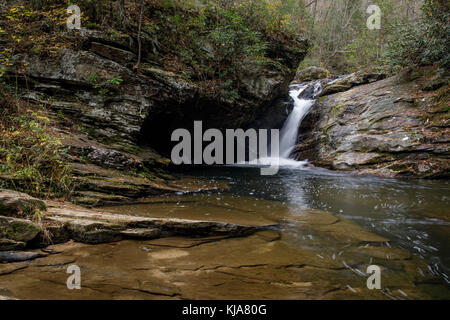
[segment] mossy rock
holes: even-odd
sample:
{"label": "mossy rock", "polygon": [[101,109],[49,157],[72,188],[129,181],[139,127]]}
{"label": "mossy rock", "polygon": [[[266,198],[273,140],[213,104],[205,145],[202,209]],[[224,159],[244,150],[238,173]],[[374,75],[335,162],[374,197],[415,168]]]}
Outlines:
{"label": "mossy rock", "polygon": [[9,190],[0,190],[0,215],[7,216],[13,216],[18,214],[33,215],[37,211],[46,211],[47,208],[44,201],[32,197],[27,194]]}
{"label": "mossy rock", "polygon": [[27,242],[33,239],[41,232],[41,228],[36,224],[30,221],[22,219],[18,219],[10,217],[4,217],[0,216],[0,238],[5,239],[22,242]]}
{"label": "mossy rock", "polygon": [[24,242],[16,241],[10,239],[2,238],[4,239],[0,239],[0,251],[22,250],[24,249],[26,244]]}
{"label": "mossy rock", "polygon": [[327,70],[323,68],[319,67],[312,66],[298,72],[295,77],[294,82],[294,83],[298,83],[310,81],[320,79],[327,78],[331,76],[331,73]]}

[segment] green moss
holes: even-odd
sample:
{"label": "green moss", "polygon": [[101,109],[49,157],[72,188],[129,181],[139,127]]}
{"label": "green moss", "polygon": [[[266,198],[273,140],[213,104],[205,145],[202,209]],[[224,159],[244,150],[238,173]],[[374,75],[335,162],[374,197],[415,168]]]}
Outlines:
{"label": "green moss", "polygon": [[30,223],[32,222],[23,222],[18,220],[10,222],[6,228],[4,226],[2,232],[4,237],[17,241],[29,241],[35,237],[41,230],[40,226]]}
{"label": "green moss", "polygon": [[345,104],[341,103],[340,103],[336,105],[331,109],[331,115],[335,118],[342,114],[344,112],[347,107]]}

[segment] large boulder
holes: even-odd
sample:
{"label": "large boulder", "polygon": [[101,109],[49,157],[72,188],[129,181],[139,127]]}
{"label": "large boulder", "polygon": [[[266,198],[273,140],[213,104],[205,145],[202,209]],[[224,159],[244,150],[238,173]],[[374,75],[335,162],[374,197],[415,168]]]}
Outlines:
{"label": "large boulder", "polygon": [[10,239],[16,241],[26,242],[31,240],[35,238],[39,233],[41,229],[38,225],[28,220],[22,219],[18,219],[10,217],[6,217],[0,216],[0,238],[5,239]]}
{"label": "large boulder", "polygon": [[356,72],[349,75],[342,76],[330,82],[324,84],[323,89],[319,95],[319,96],[323,96],[339,92],[345,91],[357,86],[385,79],[387,75],[383,72],[379,71],[361,70]]}
{"label": "large boulder", "polygon": [[43,211],[47,210],[44,201],[32,197],[27,194],[15,191],[10,190],[6,190],[0,189],[0,215],[7,216],[25,215],[32,214],[37,210]]}
{"label": "large boulder", "polygon": [[412,80],[404,74],[368,84],[355,87],[346,91],[322,97],[318,100],[302,123],[300,130],[300,142],[296,147],[296,154],[299,159],[309,159],[313,164],[337,170],[354,171],[365,174],[373,174],[390,177],[407,176],[436,178],[449,176],[450,168],[448,97],[449,87],[448,83],[435,92],[423,91],[417,89],[424,86],[434,77],[424,70],[422,77]]}
{"label": "large boulder", "polygon": [[331,76],[330,72],[324,68],[313,66],[312,66],[297,72],[294,79],[291,84],[296,84],[320,79],[327,78]]}

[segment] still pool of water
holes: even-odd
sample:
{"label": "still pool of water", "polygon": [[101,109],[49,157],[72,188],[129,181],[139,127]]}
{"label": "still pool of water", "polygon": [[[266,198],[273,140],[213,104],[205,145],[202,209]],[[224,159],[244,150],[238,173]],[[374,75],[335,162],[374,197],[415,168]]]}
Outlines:
{"label": "still pool of water", "polygon": [[[376,257],[388,257],[396,252],[382,250],[399,250],[409,255],[378,262],[387,268],[393,270],[407,282],[435,298],[448,297],[450,266],[450,188],[448,181],[383,179],[374,177],[337,173],[319,169],[284,168],[275,176],[261,176],[258,167],[220,167],[193,170],[187,173],[209,180],[228,181],[230,188],[226,190],[177,196],[170,195],[153,199],[148,203],[107,208],[117,212],[142,215],[217,220],[246,224],[257,223],[274,225],[280,236],[277,240],[282,242],[284,252],[273,253],[286,255],[286,248],[294,249],[291,254],[305,254],[303,249],[312,250],[317,257],[331,260],[330,270],[340,270],[332,264],[337,260],[346,268],[363,277],[366,265],[357,262],[362,250],[349,250],[345,248],[372,248],[363,263],[372,263]],[[305,212],[314,216],[317,221],[302,222]],[[316,228],[324,220],[333,219],[327,227]],[[395,265],[396,261],[402,259],[411,265]],[[353,269],[348,261],[355,261]],[[437,285],[441,288],[437,291],[432,285]],[[388,291],[385,296],[393,297]],[[388,279],[384,284],[389,285]]]}
{"label": "still pool of water", "polygon": [[[341,174],[319,169],[283,168],[276,176],[261,176],[257,167],[212,167],[185,171],[189,175],[204,179],[205,185],[210,186],[212,181],[227,181],[229,188],[183,194],[171,194],[145,199],[138,203],[106,207],[101,210],[124,214],[227,222],[244,225],[264,226],[259,232],[242,237],[215,236],[199,238],[171,236],[158,239],[137,241],[132,240],[96,245],[89,245],[71,242],[48,247],[57,253],[26,263],[13,263],[0,266],[0,294],[22,299],[450,299],[449,273],[450,263],[450,214],[449,210],[450,190],[448,181],[399,180]],[[82,269],[82,290],[66,290],[65,283],[67,279],[66,269],[69,264],[77,264]],[[367,287],[368,265],[377,265],[381,271],[381,290],[371,290]]]}

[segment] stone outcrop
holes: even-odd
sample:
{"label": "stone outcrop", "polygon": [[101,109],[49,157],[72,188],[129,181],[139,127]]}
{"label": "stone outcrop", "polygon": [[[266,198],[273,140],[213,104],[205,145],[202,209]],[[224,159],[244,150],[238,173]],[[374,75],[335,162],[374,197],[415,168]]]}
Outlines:
{"label": "stone outcrop", "polygon": [[[14,64],[25,66],[20,75],[11,69],[6,74],[24,88],[23,97],[33,102],[44,105],[68,116],[84,126],[90,135],[102,141],[126,144],[143,144],[152,146],[163,151],[170,141],[170,133],[175,129],[181,127],[190,128],[195,120],[203,120],[206,127],[225,128],[241,128],[246,127],[268,112],[281,112],[277,116],[286,118],[285,110],[271,107],[278,98],[286,94],[295,69],[306,53],[307,43],[300,39],[295,52],[291,49],[274,43],[274,55],[284,64],[279,67],[262,65],[250,60],[243,67],[238,99],[231,100],[223,96],[214,96],[201,89],[199,83],[185,79],[180,75],[166,71],[149,62],[143,62],[138,73],[132,68],[135,61],[136,44],[132,37],[124,34],[114,34],[83,29],[74,40],[81,43],[76,47],[62,49],[56,57],[46,58],[29,54],[21,54],[14,57]],[[273,126],[279,126],[279,121]]]}
{"label": "stone outcrop", "polygon": [[0,189],[0,215],[5,216],[12,216],[24,214],[25,215],[34,213],[36,210],[40,210],[45,211],[46,207],[45,202],[36,198],[30,196],[24,193],[19,192],[10,190],[4,190]]}
{"label": "stone outcrop", "polygon": [[13,250],[22,249],[26,246],[27,242],[31,241],[39,235],[42,230],[40,226],[26,219],[21,219],[9,217],[0,216],[0,251],[5,250]]}
{"label": "stone outcrop", "polygon": [[312,66],[302,70],[296,73],[294,80],[293,79],[292,84],[296,84],[320,79],[327,78],[331,77],[331,73],[327,70],[323,68],[319,67]]}
{"label": "stone outcrop", "polygon": [[326,81],[321,92],[318,96],[323,96],[348,90],[356,86],[366,84],[385,79],[387,75],[385,73],[365,70],[363,70],[347,75],[342,76],[337,78],[332,81]]}
{"label": "stone outcrop", "polygon": [[49,208],[45,222],[49,227],[57,236],[52,238],[52,243],[58,243],[67,241],[67,239],[72,239],[78,242],[94,244],[118,241],[125,239],[152,239],[167,236],[181,235],[191,237],[224,235],[229,236],[240,236],[254,232],[259,229],[267,226],[242,225],[213,221],[204,221],[180,219],[167,219],[125,215],[84,209],[74,206],[61,207],[59,204],[57,207]]}
{"label": "stone outcrop", "polygon": [[[185,192],[184,187],[174,185],[175,177],[167,174],[170,161],[162,155],[167,155],[172,148],[171,133],[178,128],[192,129],[194,120],[202,120],[205,128],[281,128],[292,107],[292,99],[284,100],[295,69],[306,53],[307,42],[299,38],[295,42],[295,51],[275,41],[268,49],[269,59],[277,59],[280,63],[263,65],[250,60],[242,66],[239,97],[234,100],[209,92],[203,83],[166,70],[150,57],[144,57],[138,72],[134,67],[136,60],[137,44],[134,36],[117,32],[107,32],[83,29],[65,34],[74,43],[61,49],[54,57],[23,52],[13,56],[12,65],[21,65],[20,71],[12,67],[5,72],[5,79],[13,83],[24,100],[42,106],[51,122],[49,126],[62,137],[63,144],[68,147],[68,161],[73,171],[75,186],[73,202],[90,206],[129,201],[163,192]],[[143,51],[151,52],[151,44],[143,37]],[[5,180],[5,187],[14,188],[8,182],[12,177],[0,177]]]}
{"label": "stone outcrop", "polygon": [[[93,244],[112,242],[127,239],[153,239],[162,237],[173,236],[203,237],[208,236],[223,236],[230,237],[247,235],[270,226],[260,222],[254,222],[250,224],[239,224],[228,222],[171,218],[157,218],[113,213],[97,210],[90,210],[72,204],[50,201],[46,202],[47,211],[42,213],[39,223],[35,223],[30,220],[0,215],[0,251],[22,250],[29,246],[39,246],[51,243],[60,243],[72,240],[79,242]],[[36,258],[35,256],[4,254],[0,256],[0,261],[22,261]],[[7,206],[8,195],[13,193],[7,190],[0,190],[0,197],[0,204]],[[16,193],[15,197],[25,201],[33,200],[29,195]]]}
{"label": "stone outcrop", "polygon": [[[383,80],[354,87],[359,81],[343,80],[328,87],[328,94],[335,85],[353,87],[352,89],[329,95],[319,98],[301,125],[299,141],[295,152],[298,159],[307,159],[316,165],[332,169],[391,177],[409,176],[435,178],[448,177],[450,165],[449,156],[448,77],[435,92],[426,89],[434,78],[435,70],[425,69],[418,72],[408,72]],[[362,83],[371,82],[372,77],[367,77]],[[327,94],[326,85],[322,94]]]}

